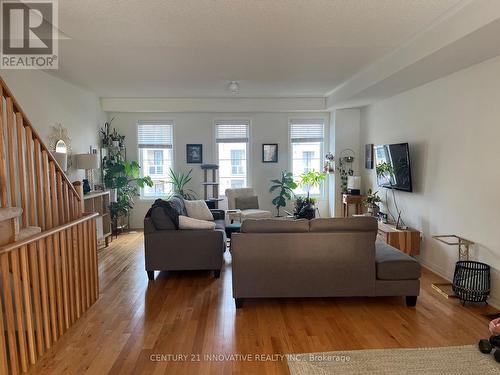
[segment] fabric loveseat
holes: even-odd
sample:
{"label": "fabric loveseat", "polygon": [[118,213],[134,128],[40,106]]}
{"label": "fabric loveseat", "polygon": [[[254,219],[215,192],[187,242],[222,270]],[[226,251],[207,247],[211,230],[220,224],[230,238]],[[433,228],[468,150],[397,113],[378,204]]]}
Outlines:
{"label": "fabric loveseat", "polygon": [[237,307],[241,307],[244,298],[307,297],[376,296],[405,296],[407,306],[415,306],[420,287],[420,265],[415,259],[382,242],[376,241],[378,223],[376,219],[369,217],[339,218],[288,221],[275,219],[247,220],[243,222],[240,233],[233,233],[231,241],[233,296]]}
{"label": "fabric loveseat", "polygon": [[[225,214],[223,210],[211,210],[216,226],[214,230],[183,230],[177,229],[175,223],[161,206],[150,209],[149,215],[144,218],[145,266],[149,280],[154,280],[154,271],[195,270],[212,270],[218,279],[223,263],[223,256],[226,244],[225,229]],[[176,209],[178,214],[187,216],[182,198],[174,197],[169,202]]]}

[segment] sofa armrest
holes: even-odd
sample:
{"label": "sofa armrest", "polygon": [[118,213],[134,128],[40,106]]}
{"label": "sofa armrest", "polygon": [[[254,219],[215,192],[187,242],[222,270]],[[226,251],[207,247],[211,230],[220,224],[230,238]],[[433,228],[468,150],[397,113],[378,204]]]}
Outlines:
{"label": "sofa armrest", "polygon": [[151,218],[149,217],[145,217],[144,220],[144,234],[152,233],[156,231],[156,227],[155,227]]}
{"label": "sofa armrest", "polygon": [[212,209],[210,210],[213,216],[214,220],[225,220],[225,211],[220,209]]}

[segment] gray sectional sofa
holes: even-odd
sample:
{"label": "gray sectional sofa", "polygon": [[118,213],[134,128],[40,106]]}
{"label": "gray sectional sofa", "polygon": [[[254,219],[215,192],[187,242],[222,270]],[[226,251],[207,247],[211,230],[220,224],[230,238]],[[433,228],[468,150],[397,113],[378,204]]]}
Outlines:
{"label": "gray sectional sofa", "polygon": [[[154,271],[201,270],[212,270],[218,279],[223,263],[223,256],[226,246],[225,223],[225,212],[221,210],[211,210],[216,226],[216,230],[179,230],[162,207],[152,208],[144,220],[145,258],[145,267],[149,279],[154,280]],[[171,199],[175,204],[177,213],[187,216],[182,199],[175,197]]]}
{"label": "gray sectional sofa", "polygon": [[420,265],[415,259],[384,243],[376,240],[378,225],[376,219],[369,217],[339,218],[288,221],[272,219],[248,220],[243,222],[240,233],[233,234],[231,241],[233,295],[237,307],[241,307],[244,298],[368,296],[405,296],[407,306],[415,306],[420,287]]}

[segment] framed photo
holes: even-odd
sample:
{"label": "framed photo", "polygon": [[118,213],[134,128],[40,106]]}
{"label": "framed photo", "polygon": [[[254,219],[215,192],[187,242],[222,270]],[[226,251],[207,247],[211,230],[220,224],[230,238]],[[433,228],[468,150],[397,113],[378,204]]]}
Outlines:
{"label": "framed photo", "polygon": [[277,163],[278,161],[278,144],[263,144],[262,147],[262,162],[265,163]]}
{"label": "framed photo", "polygon": [[187,144],[186,147],[186,155],[187,163],[194,164],[199,164],[203,163],[203,145],[201,144]]}
{"label": "framed photo", "polygon": [[365,168],[368,169],[373,169],[374,167],[374,145],[372,144],[366,144],[365,147]]}

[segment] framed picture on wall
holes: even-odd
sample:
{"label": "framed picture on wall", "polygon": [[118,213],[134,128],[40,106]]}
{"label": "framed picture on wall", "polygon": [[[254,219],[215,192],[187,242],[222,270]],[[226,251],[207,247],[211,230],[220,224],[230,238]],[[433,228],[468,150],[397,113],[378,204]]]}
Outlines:
{"label": "framed picture on wall", "polygon": [[365,168],[368,169],[373,169],[374,167],[374,145],[372,144],[366,144],[365,147]]}
{"label": "framed picture on wall", "polygon": [[278,161],[278,144],[263,144],[262,147],[262,162],[265,163],[277,163]]}
{"label": "framed picture on wall", "polygon": [[203,163],[203,145],[201,144],[187,144],[186,147],[186,155],[187,163],[192,164],[199,164]]}

